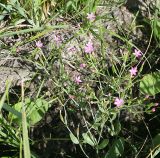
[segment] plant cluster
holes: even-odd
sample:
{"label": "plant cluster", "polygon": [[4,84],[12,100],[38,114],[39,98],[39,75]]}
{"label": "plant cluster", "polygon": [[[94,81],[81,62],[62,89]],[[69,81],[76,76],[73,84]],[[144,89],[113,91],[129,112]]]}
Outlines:
{"label": "plant cluster", "polygon": [[[127,23],[115,16],[116,14],[121,15],[121,11],[116,8],[122,9],[124,13],[130,15],[126,5],[133,5],[128,1],[110,0],[106,2],[102,0],[43,0],[14,0],[4,1],[0,2],[0,28],[1,26],[0,37],[1,41],[0,50],[7,50],[6,54],[13,58],[19,58],[23,69],[23,64],[31,68],[32,74],[32,79],[28,81],[22,78],[19,89],[18,87],[13,94],[12,80],[6,81],[6,91],[1,95],[0,106],[1,113],[0,116],[0,147],[0,156],[5,157],[36,158],[41,157],[83,157],[108,158],[129,157],[133,158],[144,157],[150,158],[158,157],[160,151],[159,118],[158,114],[160,101],[159,102],[160,84],[159,59],[160,20],[159,22],[160,9],[159,11],[160,4],[158,0],[154,3],[137,3],[138,11],[132,12],[131,22]],[[52,116],[49,126],[51,126],[50,136],[42,132],[43,138],[35,138],[37,129],[45,128],[46,122],[45,118],[49,118],[50,111]],[[65,152],[57,145],[58,149],[54,151],[48,147],[50,142],[58,141],[63,144],[64,140],[70,143],[70,149],[63,148]],[[46,155],[41,152],[42,148],[38,148],[37,142],[42,142],[44,147],[50,149]],[[62,127],[66,132],[61,139],[61,132],[58,132],[52,137],[53,130],[61,131]],[[155,126],[151,127],[153,121]],[[54,125],[53,120],[57,121]]]}

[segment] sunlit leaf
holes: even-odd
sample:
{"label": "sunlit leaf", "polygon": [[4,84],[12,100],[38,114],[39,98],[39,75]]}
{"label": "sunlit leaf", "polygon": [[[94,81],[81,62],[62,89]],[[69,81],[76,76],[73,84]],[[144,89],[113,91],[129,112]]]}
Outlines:
{"label": "sunlit leaf", "polygon": [[[50,104],[46,101],[43,99],[39,98],[35,100],[32,101],[28,98],[26,98],[24,103],[27,109],[26,111],[27,115],[27,122],[31,124],[29,125],[33,125],[40,121],[44,116],[50,106]],[[21,103],[22,102],[20,102],[16,103],[13,107],[12,112],[10,111],[9,115],[9,119],[13,121],[14,123],[18,123],[18,125],[21,121],[21,117],[20,116],[22,108]],[[14,114],[13,112],[14,110]]]}
{"label": "sunlit leaf", "polygon": [[34,102],[30,102],[28,116],[30,119],[30,123],[33,125],[40,121],[48,110],[49,106],[49,103],[43,99],[38,99]]}
{"label": "sunlit leaf", "polygon": [[150,95],[154,95],[160,92],[160,72],[153,72],[155,73],[145,75],[142,79],[140,83],[140,91],[145,94]]}
{"label": "sunlit leaf", "polygon": [[29,142],[28,131],[27,126],[26,113],[23,108],[22,113],[22,127],[23,131],[22,129],[23,137],[23,144],[24,154],[24,158],[30,158],[31,157],[30,152],[30,147]]}
{"label": "sunlit leaf", "polygon": [[75,144],[79,144],[79,142],[77,138],[71,133],[70,132],[70,137],[72,142]]}
{"label": "sunlit leaf", "polygon": [[84,141],[84,143],[86,143],[92,146],[95,146],[95,144],[93,140],[93,138],[91,138],[91,136],[89,134],[85,133],[82,134]]}

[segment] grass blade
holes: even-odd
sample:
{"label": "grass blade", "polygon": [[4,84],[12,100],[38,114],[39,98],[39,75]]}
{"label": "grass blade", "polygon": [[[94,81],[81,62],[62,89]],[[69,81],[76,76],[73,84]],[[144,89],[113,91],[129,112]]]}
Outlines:
{"label": "grass blade", "polygon": [[5,101],[7,95],[10,87],[11,86],[11,82],[10,80],[7,84],[5,92],[2,97],[0,101],[0,112],[2,108]]}
{"label": "grass blade", "polygon": [[21,84],[22,86],[21,90],[22,88],[22,129],[23,133],[22,131],[23,137],[23,144],[24,154],[24,158],[31,158],[30,150],[29,139],[28,135],[27,122],[25,109],[24,104],[24,86],[23,79]]}

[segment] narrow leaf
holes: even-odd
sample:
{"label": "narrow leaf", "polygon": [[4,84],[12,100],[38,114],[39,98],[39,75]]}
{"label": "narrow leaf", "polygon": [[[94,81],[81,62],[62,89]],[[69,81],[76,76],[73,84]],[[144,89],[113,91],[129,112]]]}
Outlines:
{"label": "narrow leaf", "polygon": [[18,117],[20,119],[22,119],[22,117],[21,113],[10,106],[8,104],[4,103],[3,106],[4,109]]}
{"label": "narrow leaf", "polygon": [[23,142],[24,154],[24,158],[31,158],[30,151],[29,140],[28,133],[27,124],[26,117],[26,113],[24,109],[24,106],[22,109],[22,121],[23,135]]}
{"label": "narrow leaf", "polygon": [[8,92],[11,84],[11,81],[8,81],[5,92],[2,97],[0,101],[0,112],[2,108],[6,98]]}
{"label": "narrow leaf", "polygon": [[72,134],[74,133],[70,133],[70,137],[73,143],[75,144],[79,144],[79,142],[77,138]]}

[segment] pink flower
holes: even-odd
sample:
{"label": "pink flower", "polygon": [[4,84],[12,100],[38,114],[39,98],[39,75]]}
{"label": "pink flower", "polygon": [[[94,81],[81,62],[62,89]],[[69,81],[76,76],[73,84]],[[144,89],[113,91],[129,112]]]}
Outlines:
{"label": "pink flower", "polygon": [[135,49],[133,54],[138,58],[140,58],[142,56],[142,52],[139,50]]}
{"label": "pink flower", "polygon": [[159,104],[160,103],[155,103],[155,106],[158,106]]}
{"label": "pink flower", "polygon": [[85,52],[87,53],[91,53],[95,50],[94,49],[92,41],[90,41],[86,44],[85,48]]}
{"label": "pink flower", "polygon": [[69,95],[70,100],[71,99],[75,99],[75,96],[73,95]]}
{"label": "pink flower", "polygon": [[137,72],[137,67],[132,67],[129,71],[131,75],[131,77],[136,76],[138,71]]}
{"label": "pink flower", "polygon": [[156,110],[156,108],[152,108],[152,112],[155,112]]}
{"label": "pink flower", "polygon": [[151,96],[147,95],[146,94],[145,99],[149,99],[149,97]]}
{"label": "pink flower", "polygon": [[79,84],[82,83],[82,79],[81,81],[80,76],[76,76],[75,81],[78,85]]}
{"label": "pink flower", "polygon": [[75,52],[76,50],[75,46],[72,46],[67,49],[69,52]]}
{"label": "pink flower", "polygon": [[96,17],[94,13],[88,13],[87,15],[87,19],[92,22],[93,21],[94,21]]}
{"label": "pink flower", "polygon": [[20,48],[17,48],[16,50],[17,54],[20,50]]}
{"label": "pink flower", "polygon": [[60,44],[62,41],[61,36],[57,35],[54,35],[54,38],[53,38],[56,43],[56,44]]}
{"label": "pink flower", "polygon": [[37,41],[36,44],[37,47],[39,48],[43,47],[43,43],[41,41]]}
{"label": "pink flower", "polygon": [[118,107],[122,106],[124,104],[124,100],[120,98],[116,98],[114,102],[114,104]]}
{"label": "pink flower", "polygon": [[86,64],[82,63],[80,64],[80,68],[85,68],[86,66]]}

